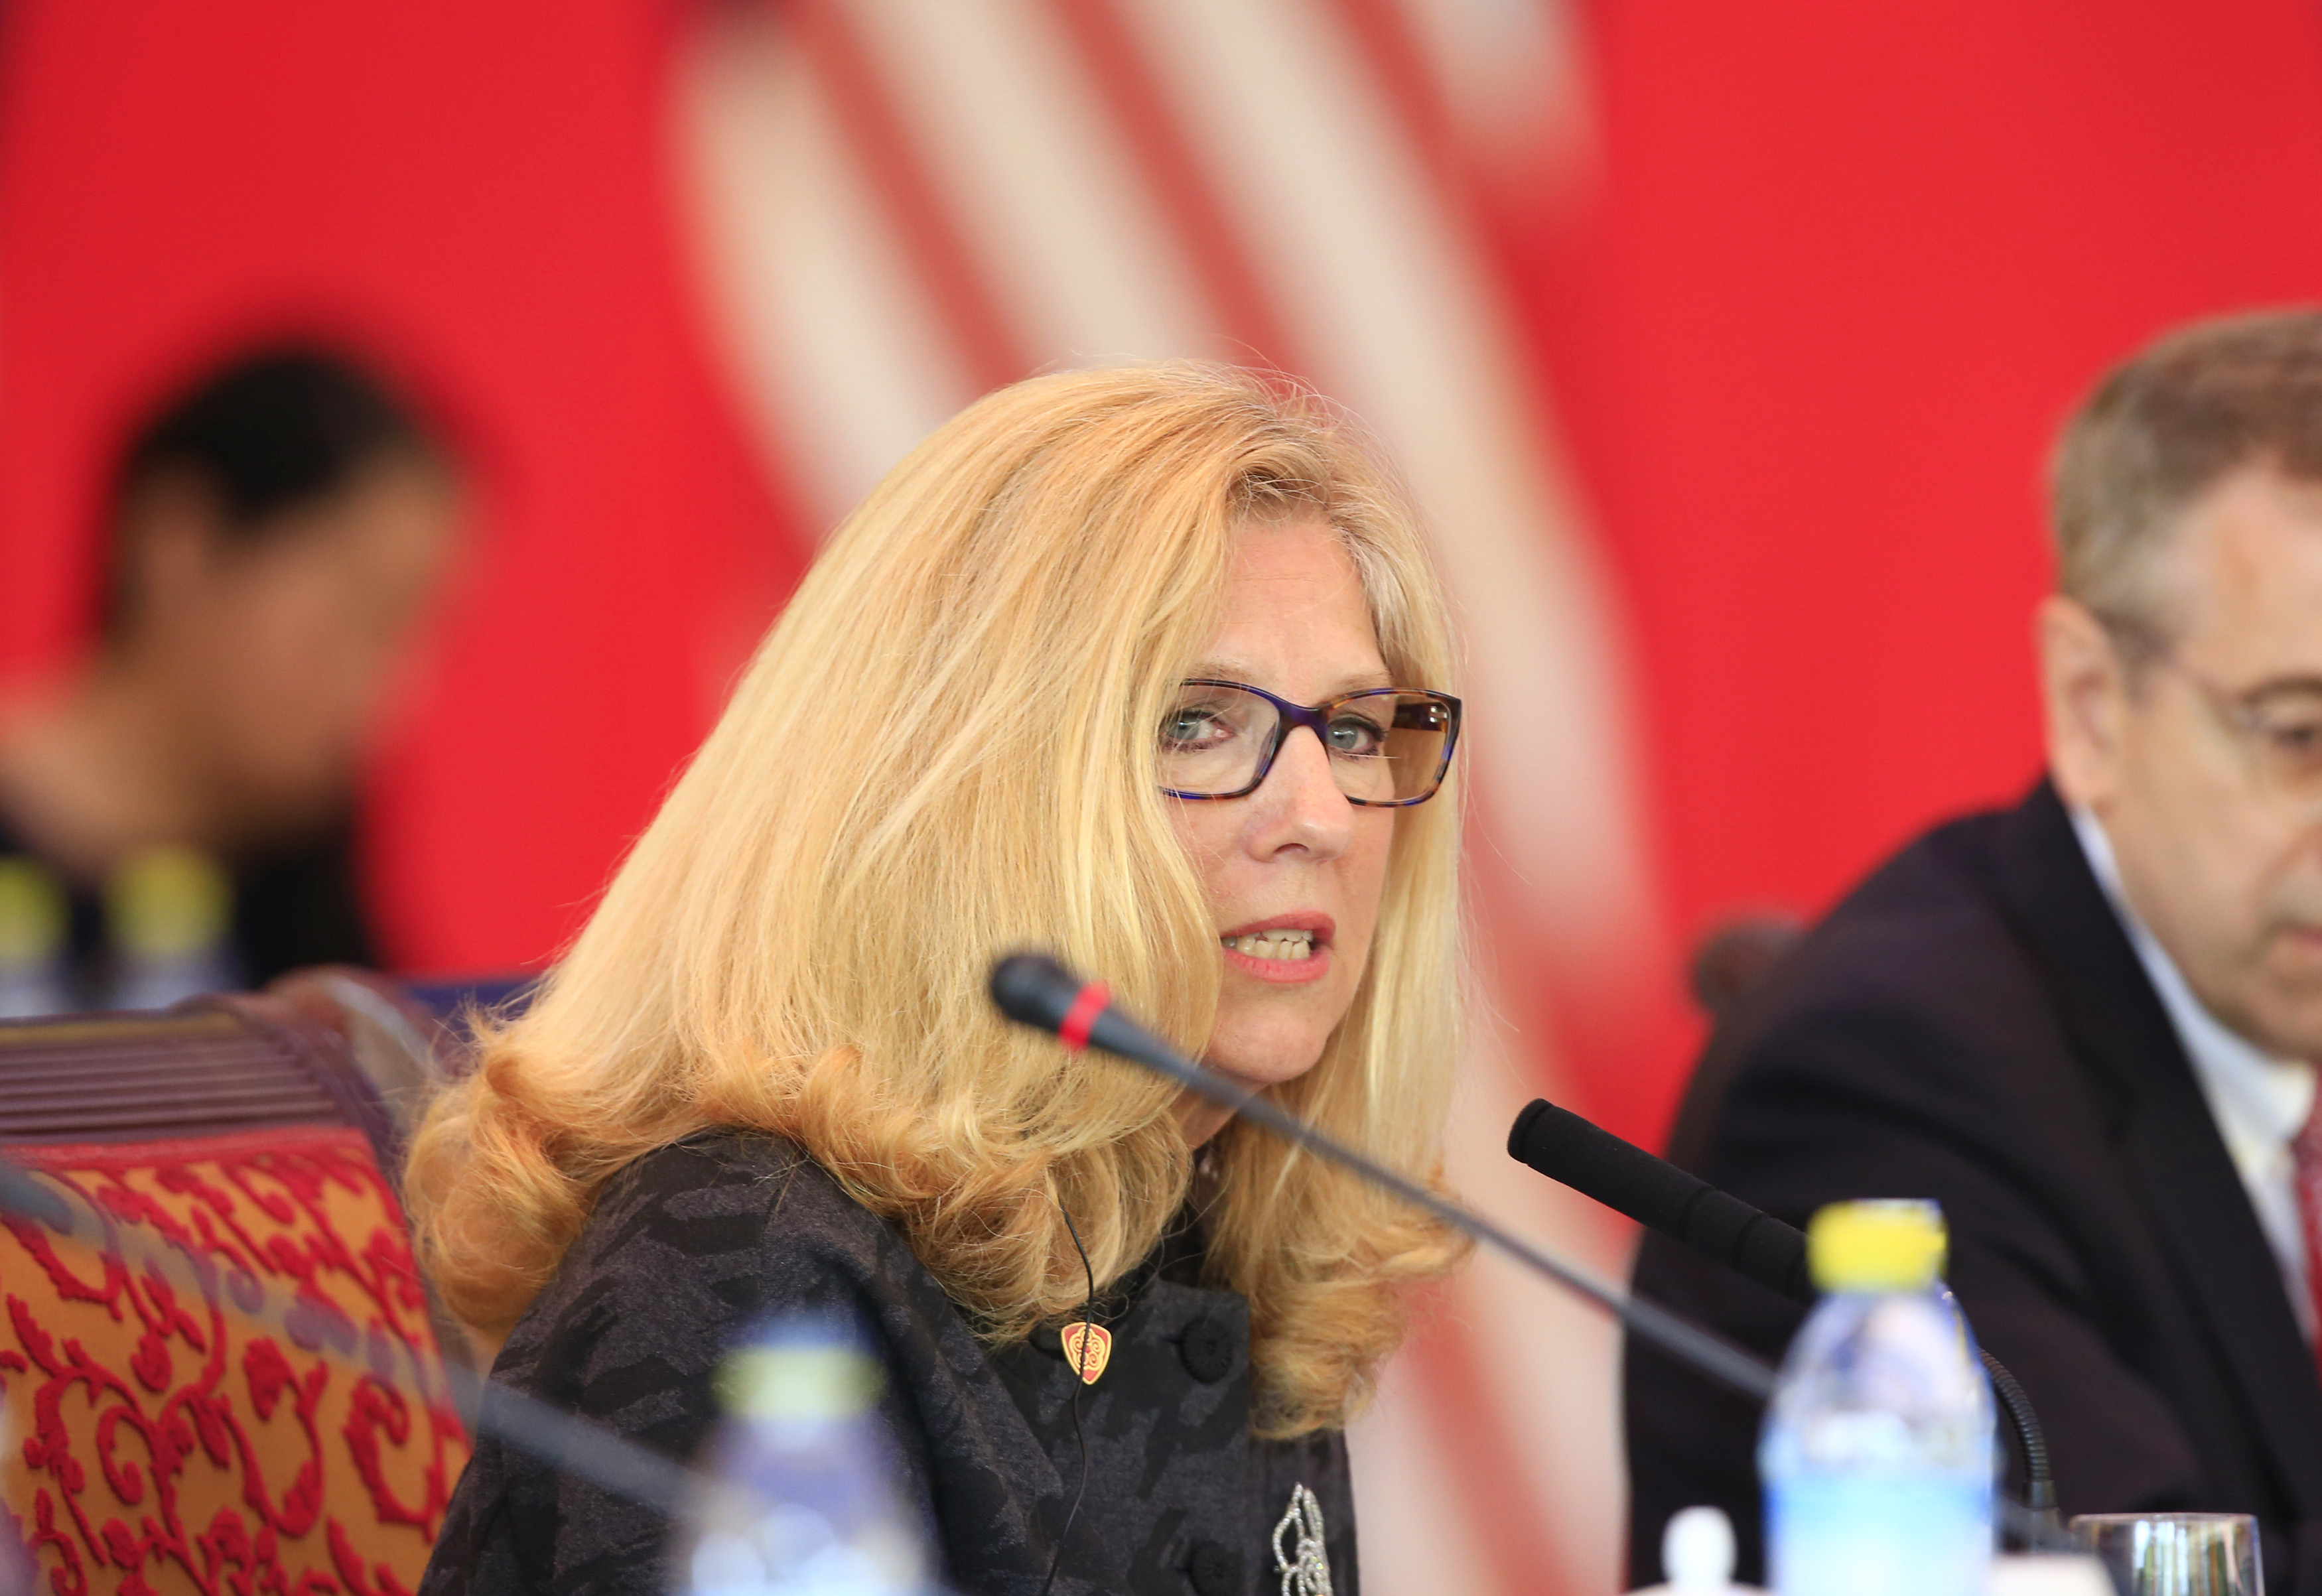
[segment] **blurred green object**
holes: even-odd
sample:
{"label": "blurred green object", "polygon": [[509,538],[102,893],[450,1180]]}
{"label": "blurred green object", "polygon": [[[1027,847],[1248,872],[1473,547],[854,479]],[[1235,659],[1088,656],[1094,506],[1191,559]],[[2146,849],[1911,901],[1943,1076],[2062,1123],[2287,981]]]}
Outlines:
{"label": "blurred green object", "polygon": [[780,1339],[736,1353],[718,1373],[720,1396],[728,1410],[748,1420],[821,1424],[853,1418],[870,1409],[884,1382],[878,1364],[862,1349],[844,1340]]}
{"label": "blurred green object", "polygon": [[152,847],[131,855],[114,873],[108,885],[107,906],[111,941],[117,954],[127,961],[142,962],[178,962],[208,955],[227,938],[233,895],[228,876],[215,860],[195,849],[171,845]]}
{"label": "blurred green object", "polygon": [[0,1019],[35,1017],[73,1008],[67,975],[70,916],[65,890],[50,871],[31,857],[0,854]]}
{"label": "blurred green object", "polygon": [[45,963],[56,958],[64,945],[68,929],[68,916],[63,890],[50,871],[28,857],[0,855],[0,967],[14,968]]}

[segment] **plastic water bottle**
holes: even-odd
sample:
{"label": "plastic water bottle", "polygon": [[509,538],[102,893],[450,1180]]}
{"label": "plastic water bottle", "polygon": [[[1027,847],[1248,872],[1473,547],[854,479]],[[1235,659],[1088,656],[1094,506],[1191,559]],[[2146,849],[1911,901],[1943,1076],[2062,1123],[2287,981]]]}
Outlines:
{"label": "plastic water bottle", "polygon": [[1947,1243],[1941,1211],[1930,1202],[1886,1201],[1836,1204],[1817,1212],[1809,1228],[1809,1265],[1824,1295],[1789,1347],[1763,1428],[1759,1462],[1767,1494],[1769,1582],[1779,1596],[1969,1596],[1987,1591],[1993,1552],[1994,1411],[1990,1392],[1963,1318],[1939,1278]]}
{"label": "plastic water bottle", "polygon": [[827,1320],[804,1319],[779,1325],[729,1360],[719,1379],[727,1417],[699,1462],[710,1483],[685,1513],[672,1588],[685,1596],[932,1596],[925,1530],[895,1490],[895,1457],[874,1410],[882,1373],[846,1327]]}
{"label": "plastic water bottle", "polygon": [[62,891],[48,871],[28,857],[0,855],[0,1018],[22,1018],[65,1011],[72,1007],[66,956],[68,913]]}

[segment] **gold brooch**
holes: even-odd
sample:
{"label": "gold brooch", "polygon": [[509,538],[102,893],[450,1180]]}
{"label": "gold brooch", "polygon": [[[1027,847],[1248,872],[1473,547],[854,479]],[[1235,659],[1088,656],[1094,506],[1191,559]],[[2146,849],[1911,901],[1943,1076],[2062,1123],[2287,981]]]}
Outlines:
{"label": "gold brooch", "polygon": [[1060,1332],[1061,1343],[1068,1365],[1078,1370],[1084,1383],[1093,1384],[1108,1364],[1111,1345],[1111,1334],[1102,1327],[1083,1322],[1074,1322],[1063,1327]]}

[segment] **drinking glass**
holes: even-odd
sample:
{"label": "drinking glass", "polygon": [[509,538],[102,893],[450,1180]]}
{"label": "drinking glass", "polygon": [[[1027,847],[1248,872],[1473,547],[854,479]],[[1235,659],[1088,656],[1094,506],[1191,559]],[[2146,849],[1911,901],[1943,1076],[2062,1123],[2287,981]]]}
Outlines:
{"label": "drinking glass", "polygon": [[2121,1596],[2263,1596],[2255,1519],[2248,1515],[2219,1513],[2086,1514],[2070,1521],[2072,1530],[2105,1566]]}

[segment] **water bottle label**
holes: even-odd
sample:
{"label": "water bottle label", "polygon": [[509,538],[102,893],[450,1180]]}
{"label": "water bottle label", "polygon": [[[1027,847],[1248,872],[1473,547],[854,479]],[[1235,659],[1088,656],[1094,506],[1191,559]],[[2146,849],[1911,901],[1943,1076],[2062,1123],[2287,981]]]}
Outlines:
{"label": "water bottle label", "polygon": [[1769,1491],[1769,1558],[1773,1587],[1779,1596],[1976,1596],[1987,1589],[1993,1546],[1989,1484],[1973,1478],[1876,1478],[1806,1475],[1775,1482]]}

